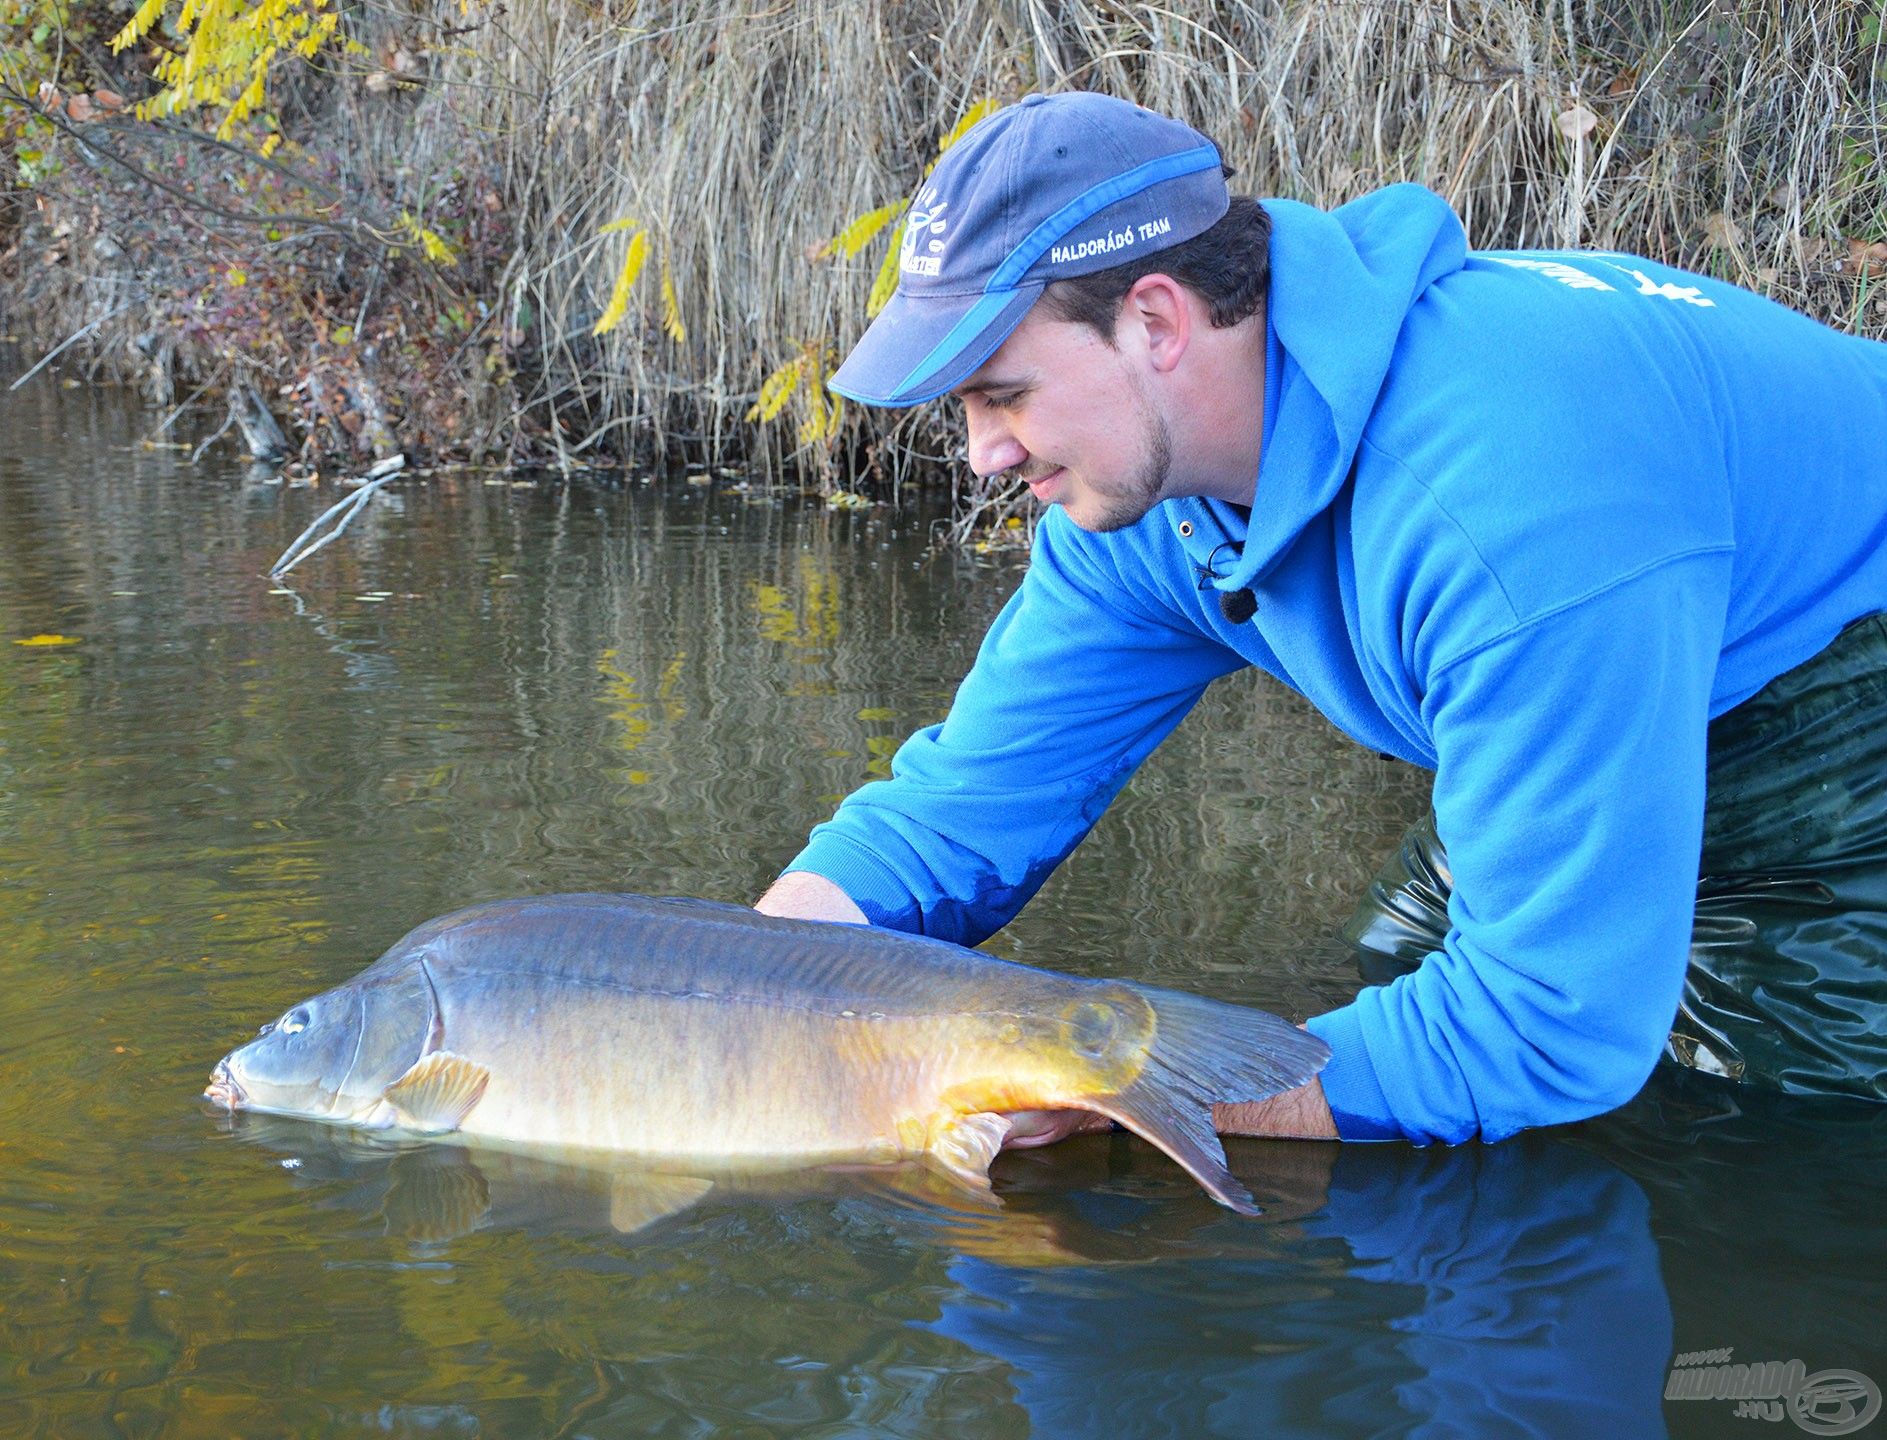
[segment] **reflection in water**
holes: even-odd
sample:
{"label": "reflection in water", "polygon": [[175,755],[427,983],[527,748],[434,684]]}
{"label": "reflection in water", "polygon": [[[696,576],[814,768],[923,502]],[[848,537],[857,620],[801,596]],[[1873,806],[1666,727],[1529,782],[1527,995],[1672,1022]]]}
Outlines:
{"label": "reflection in water", "polygon": [[[1152,1283],[1135,1285],[1107,1305],[1103,1277],[1049,1278],[964,1257],[950,1271],[966,1293],[946,1309],[936,1328],[1014,1367],[1019,1401],[1045,1435],[1306,1435],[1367,1432],[1641,1436],[1661,1433],[1660,1396],[1672,1325],[1643,1191],[1610,1163],[1559,1142],[1525,1139],[1505,1146],[1419,1151],[1400,1146],[1310,1147],[1327,1165],[1325,1198],[1300,1220],[1287,1222],[1268,1255],[1230,1266],[1209,1240]],[[1122,1224],[1137,1206],[1115,1200],[1108,1220]],[[1252,1141],[1242,1155],[1291,1148]]]}
{"label": "reflection in water", "polygon": [[[1269,1208],[1263,1223],[1229,1217],[1190,1191],[1144,1145],[1100,1137],[1004,1161],[1001,1212],[966,1207],[960,1193],[917,1166],[719,1177],[649,1229],[623,1210],[624,1184],[676,1183],[600,1159],[380,1140],[307,1123],[245,1116],[224,1122],[237,1137],[278,1155],[312,1206],[341,1209],[405,1244],[399,1275],[440,1274],[479,1232],[591,1238],[588,1263],[619,1274],[612,1318],[561,1316],[559,1326],[596,1337],[598,1324],[638,1362],[607,1377],[603,1414],[637,1424],[650,1413],[644,1387],[688,1395],[706,1352],[723,1356],[718,1385],[752,1383],[752,1355],[731,1356],[711,1338],[730,1325],[764,1344],[791,1332],[806,1403],[860,1424],[877,1424],[887,1407],[935,1418],[964,1373],[978,1374],[1039,1433],[1055,1435],[1318,1435],[1351,1428],[1453,1432],[1471,1417],[1507,1417],[1502,1434],[1655,1435],[1672,1325],[1643,1190],[1610,1162],[1563,1142],[1533,1138],[1498,1148],[1432,1149],[1235,1143],[1235,1163]],[[887,1367],[880,1345],[856,1333],[860,1300],[880,1324],[916,1325]],[[785,1308],[761,1339],[744,1311],[762,1301]],[[712,1281],[689,1258],[713,1256]]]}
{"label": "reflection in water", "polygon": [[[481,898],[595,888],[744,900],[908,730],[937,718],[1015,572],[923,556],[920,527],[699,487],[675,495],[412,479],[272,595],[262,572],[332,495],[266,486],[137,445],[153,417],[38,382],[0,400],[0,1435],[1065,1435],[1732,1433],[1730,1405],[1658,1402],[1671,1351],[1716,1349],[1887,1378],[1876,1290],[1886,1269],[1887,1117],[1871,1108],[1742,1104],[1720,1087],[1658,1084],[1624,1114],[1549,1139],[1433,1153],[1234,1142],[1231,1163],[1269,1211],[1256,1223],[1220,1211],[1167,1159],[1131,1137],[1090,1137],[998,1160],[996,1213],[929,1189],[927,1171],[849,1171],[629,1185],[605,1166],[444,1146],[377,1147],[330,1130],[227,1127],[196,1103],[210,1065],[266,1013],[350,977],[416,923]],[[1299,1015],[1345,998],[1357,980],[1333,934],[1354,895],[1427,800],[1420,775],[1344,744],[1283,689],[1243,678],[1217,688],[994,950],[1044,966],[1176,986]]]}
{"label": "reflection in water", "polygon": [[[1675,1298],[1675,1352],[1732,1350],[1732,1361],[1748,1364],[1801,1360],[1808,1371],[1852,1369],[1887,1389],[1887,1331],[1878,1322],[1881,1279],[1887,1276],[1887,1230],[1881,1225],[1881,1197],[1887,1194],[1887,1107],[1847,1099],[1788,1097],[1741,1090],[1725,1081],[1673,1068],[1661,1071],[1636,1101],[1619,1112],[1575,1128],[1576,1142],[1608,1157],[1642,1186],[1649,1198],[1663,1272]],[[1736,1402],[1692,1401],[1665,1406],[1674,1435],[1718,1436],[1747,1427],[1735,1418]]]}

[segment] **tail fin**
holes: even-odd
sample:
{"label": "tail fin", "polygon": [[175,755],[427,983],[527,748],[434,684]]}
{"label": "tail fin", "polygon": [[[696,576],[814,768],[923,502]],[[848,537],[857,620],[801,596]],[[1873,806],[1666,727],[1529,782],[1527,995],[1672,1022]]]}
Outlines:
{"label": "tail fin", "polygon": [[1267,1012],[1162,989],[1131,985],[1154,1009],[1156,1025],[1146,1065],[1132,1083],[1112,1095],[1092,1097],[1085,1105],[1109,1116],[1158,1147],[1191,1173],[1219,1203],[1246,1215],[1260,1213],[1248,1192],[1230,1174],[1212,1119],[1212,1104],[1260,1101],[1310,1081],[1329,1058],[1329,1048],[1316,1037]]}

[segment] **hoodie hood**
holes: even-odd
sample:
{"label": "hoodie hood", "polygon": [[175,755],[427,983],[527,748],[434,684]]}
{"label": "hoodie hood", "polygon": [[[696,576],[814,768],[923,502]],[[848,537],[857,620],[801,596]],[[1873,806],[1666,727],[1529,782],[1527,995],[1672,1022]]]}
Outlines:
{"label": "hoodie hood", "polygon": [[1433,281],[1462,267],[1468,255],[1464,230],[1445,200],[1423,187],[1402,183],[1327,212],[1288,199],[1263,202],[1272,222],[1268,315],[1282,372],[1267,379],[1267,395],[1275,397],[1276,414],[1266,416],[1266,437],[1242,558],[1215,582],[1222,591],[1245,589],[1259,581],[1309,521],[1331,503],[1348,477],[1360,439],[1384,383],[1406,315]]}

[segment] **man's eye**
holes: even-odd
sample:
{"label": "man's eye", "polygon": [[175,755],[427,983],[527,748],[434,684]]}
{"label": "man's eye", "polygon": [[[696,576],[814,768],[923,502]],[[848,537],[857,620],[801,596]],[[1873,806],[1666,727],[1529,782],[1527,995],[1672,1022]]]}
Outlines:
{"label": "man's eye", "polygon": [[987,404],[991,407],[997,409],[1010,409],[1020,402],[1022,395],[1022,391],[987,394],[985,398]]}

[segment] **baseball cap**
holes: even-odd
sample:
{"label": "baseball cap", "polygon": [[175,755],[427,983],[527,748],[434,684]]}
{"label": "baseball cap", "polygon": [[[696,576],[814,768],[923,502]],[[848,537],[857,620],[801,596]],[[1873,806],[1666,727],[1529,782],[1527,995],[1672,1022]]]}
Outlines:
{"label": "baseball cap", "polygon": [[1051,281],[1101,270],[1197,236],[1219,220],[1230,205],[1220,153],[1213,141],[1185,124],[1120,99],[1092,92],[1034,94],[979,121],[946,153],[910,202],[901,239],[899,284],[893,296],[828,383],[830,390],[869,405],[904,407],[935,398],[963,382],[999,347]]}

